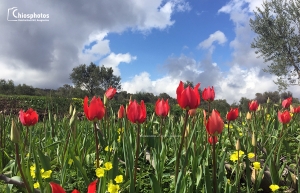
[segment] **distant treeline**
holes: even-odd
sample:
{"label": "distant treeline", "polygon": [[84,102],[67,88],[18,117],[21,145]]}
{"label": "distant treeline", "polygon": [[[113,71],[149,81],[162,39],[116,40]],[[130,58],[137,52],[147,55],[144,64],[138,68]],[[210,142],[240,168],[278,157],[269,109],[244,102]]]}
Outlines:
{"label": "distant treeline", "polygon": [[[57,89],[47,89],[35,88],[29,85],[23,84],[15,85],[12,80],[8,80],[0,79],[0,94],[5,95],[11,95],[9,96],[19,95],[36,96],[40,96],[41,98],[45,97],[54,99],[57,98],[67,98],[66,103],[73,101],[69,99],[82,99],[90,94],[88,92],[79,88],[74,88],[73,86],[66,84],[64,86]],[[230,104],[224,99],[220,99],[214,100],[211,104],[211,109],[216,109],[220,112],[223,117],[225,116],[230,107],[239,107],[240,112],[248,112],[248,104],[250,100],[257,100],[259,104],[263,104],[267,102],[268,98],[271,104],[279,104],[283,100],[289,97],[293,97],[291,92],[284,92],[280,93],[277,91],[272,92],[256,93],[254,98],[250,99],[243,97],[237,102]],[[166,93],[162,93],[158,95],[154,95],[153,93],[145,92],[139,92],[134,94],[123,91],[119,91],[114,97],[114,99],[110,103],[110,105],[116,112],[121,104],[125,105],[128,104],[130,97],[132,100],[136,99],[137,101],[144,100],[147,106],[147,111],[150,116],[154,111],[155,103],[159,97],[160,98],[168,99],[171,107],[171,113],[172,111],[176,114],[182,113],[182,110],[178,107],[176,99],[171,97]],[[208,110],[208,103],[201,98],[200,108]],[[95,95],[103,98],[104,90],[99,89],[95,91]],[[299,105],[299,98],[293,98],[293,104]],[[78,111],[82,111],[80,105],[77,101]],[[68,105],[66,104],[63,110],[67,110],[66,109]],[[201,96],[202,92],[199,90]]]}

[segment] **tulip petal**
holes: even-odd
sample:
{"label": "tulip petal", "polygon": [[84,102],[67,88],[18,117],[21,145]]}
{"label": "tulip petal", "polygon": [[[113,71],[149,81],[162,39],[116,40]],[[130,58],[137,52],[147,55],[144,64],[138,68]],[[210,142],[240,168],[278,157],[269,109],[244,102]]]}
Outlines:
{"label": "tulip petal", "polygon": [[88,99],[87,95],[84,99],[84,111],[85,115],[89,120],[89,111],[88,108],[89,110],[88,103]]}
{"label": "tulip petal", "polygon": [[198,105],[197,106],[201,105],[200,104],[200,100],[201,102],[200,97],[199,91],[200,83],[198,83],[194,88],[194,92],[198,101]]}
{"label": "tulip petal", "polygon": [[96,191],[97,181],[99,180],[94,180],[96,181],[91,182],[88,187],[88,193],[95,193]]}
{"label": "tulip petal", "polygon": [[181,102],[181,99],[182,93],[184,89],[184,85],[182,81],[181,80],[177,89],[176,90],[178,104],[180,100]]}
{"label": "tulip petal", "polygon": [[66,193],[64,189],[59,185],[53,182],[50,182],[51,190],[52,188],[52,193]]}

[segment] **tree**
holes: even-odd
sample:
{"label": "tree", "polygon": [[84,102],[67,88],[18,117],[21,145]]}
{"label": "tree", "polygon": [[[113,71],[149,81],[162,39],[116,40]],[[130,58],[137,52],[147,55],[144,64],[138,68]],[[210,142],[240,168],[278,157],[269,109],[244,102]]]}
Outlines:
{"label": "tree", "polygon": [[250,101],[250,99],[245,98],[247,97],[242,97],[239,102],[239,108],[240,112],[248,112],[249,110],[248,105]]}
{"label": "tree", "polygon": [[262,56],[265,62],[270,62],[270,65],[264,71],[277,76],[277,81],[275,82],[278,86],[280,90],[284,90],[290,85],[300,85],[300,18],[300,0],[272,0],[263,2],[263,8],[257,8],[254,19],[250,19],[250,25],[253,31],[258,35],[254,40],[250,46],[255,49],[260,58]]}
{"label": "tree", "polygon": [[70,73],[70,78],[75,86],[77,87],[88,91],[90,95],[94,95],[96,91],[104,91],[108,89],[111,86],[119,90],[121,89],[121,85],[120,82],[121,78],[118,76],[113,75],[113,70],[111,67],[107,68],[103,66],[101,68],[92,62],[90,65],[82,64],[77,67],[73,68],[71,75]]}
{"label": "tree", "polygon": [[15,94],[22,95],[35,95],[35,89],[31,86],[24,84],[21,85],[20,83],[19,85],[15,87]]}
{"label": "tree", "polygon": [[0,93],[3,94],[14,94],[14,88],[15,88],[13,80],[9,80],[7,81],[4,79],[0,79]]}

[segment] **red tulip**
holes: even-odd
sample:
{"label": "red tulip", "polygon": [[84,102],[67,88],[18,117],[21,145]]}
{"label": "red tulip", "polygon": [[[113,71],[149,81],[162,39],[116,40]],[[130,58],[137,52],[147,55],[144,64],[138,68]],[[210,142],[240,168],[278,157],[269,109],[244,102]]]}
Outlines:
{"label": "red tulip", "polygon": [[222,131],[224,127],[224,123],[220,116],[219,112],[217,110],[213,110],[211,114],[206,123],[206,129],[209,135],[215,136],[216,134],[220,134]]}
{"label": "red tulip", "polygon": [[300,106],[294,108],[294,112],[292,113],[300,113]]}
{"label": "red tulip", "polygon": [[21,109],[19,113],[19,118],[22,124],[22,125],[27,126],[31,126],[35,125],[38,121],[38,115],[36,111],[35,111],[31,108],[26,111],[25,112]]}
{"label": "red tulip", "polygon": [[238,115],[239,115],[238,108],[234,108],[233,110],[232,107],[228,113],[227,113],[226,117],[228,121],[235,121],[233,120],[237,119]]}
{"label": "red tulip", "polygon": [[286,110],[284,112],[278,111],[278,119],[281,123],[286,124],[290,122],[291,118],[290,112]]}
{"label": "red tulip", "polygon": [[118,112],[118,117],[119,119],[124,118],[125,114],[125,110],[123,105],[121,105]]}
{"label": "red tulip", "polygon": [[188,112],[188,114],[192,117],[194,117],[196,115],[197,111],[197,109],[190,109]]}
{"label": "red tulip", "polygon": [[[52,188],[52,193],[66,193],[64,189],[59,185],[53,182],[50,182],[51,190]],[[88,193],[95,193],[96,191],[97,180],[94,180],[96,181],[91,182],[88,187]],[[79,191],[75,189],[75,190],[72,191],[72,193],[80,193]]]}
{"label": "red tulip", "polygon": [[291,105],[292,101],[292,97],[290,97],[282,101],[282,106],[283,108],[287,108]]}
{"label": "red tulip", "polygon": [[257,101],[255,100],[256,101],[252,100],[254,101],[249,102],[248,107],[249,105],[249,110],[252,111],[256,111],[257,110],[259,105]]}
{"label": "red tulip", "polygon": [[161,99],[158,99],[155,105],[155,111],[157,116],[166,117],[168,115],[170,108],[169,104],[168,103],[168,98],[165,102],[164,99],[160,100]]}
{"label": "red tulip", "polygon": [[218,140],[217,136],[211,136],[208,138],[208,142],[212,145],[214,143],[215,145],[218,141]]}
{"label": "red tulip", "polygon": [[114,88],[110,87],[105,93],[105,95],[108,99],[112,99],[116,93],[117,89],[116,91],[116,88]]}
{"label": "red tulip", "polygon": [[203,100],[210,102],[214,101],[215,95],[214,89],[212,85],[212,88],[208,87],[203,90],[202,95]]}
{"label": "red tulip", "polygon": [[181,108],[189,110],[189,109],[193,109],[197,108],[200,104],[200,97],[198,89],[200,87],[200,83],[197,84],[193,89],[189,86],[186,88],[184,88],[184,85],[182,81],[180,81],[180,83],[176,91],[178,104],[179,104]]}
{"label": "red tulip", "polygon": [[105,113],[105,108],[100,98],[97,98],[94,96],[91,101],[90,104],[90,106],[88,106],[88,97],[85,97],[84,100],[84,112],[88,120],[92,121],[96,121],[100,120],[104,117]]}
{"label": "red tulip", "polygon": [[141,101],[140,106],[134,99],[133,103],[131,100],[127,110],[127,118],[133,123],[143,123],[146,119],[146,107],[143,100]]}

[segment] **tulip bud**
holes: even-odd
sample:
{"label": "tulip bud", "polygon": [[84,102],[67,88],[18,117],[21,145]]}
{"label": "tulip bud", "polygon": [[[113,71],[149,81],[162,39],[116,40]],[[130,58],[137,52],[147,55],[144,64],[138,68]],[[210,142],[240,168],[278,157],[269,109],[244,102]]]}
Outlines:
{"label": "tulip bud", "polygon": [[238,152],[241,148],[239,138],[236,142],[236,149]]}
{"label": "tulip bud", "polygon": [[129,103],[129,105],[132,100],[132,95],[130,95]]}
{"label": "tulip bud", "polygon": [[188,112],[188,114],[192,117],[194,117],[196,115],[197,111],[197,109],[190,109]]}
{"label": "tulip bud", "polygon": [[262,108],[260,104],[259,105],[257,109],[257,111],[263,110],[262,109]]}
{"label": "tulip bud", "polygon": [[74,108],[73,112],[72,110],[73,113],[70,120],[69,125],[69,126],[73,126],[72,125],[74,122],[76,114],[76,108]]}
{"label": "tulip bud", "polygon": [[12,119],[11,130],[11,141],[15,143],[19,143],[20,141],[20,133],[18,129],[17,129],[15,124],[13,120]]}
{"label": "tulip bud", "polygon": [[180,118],[180,122],[183,123],[184,123],[184,117],[182,115]]}
{"label": "tulip bud", "polygon": [[268,96],[267,103],[269,104],[271,101],[269,97]]}
{"label": "tulip bud", "polygon": [[255,147],[257,143],[256,141],[255,134],[253,131],[252,136],[252,146],[254,146]]}
{"label": "tulip bud", "polygon": [[249,112],[247,112],[246,118],[247,120],[251,120],[251,113]]}
{"label": "tulip bud", "polygon": [[186,128],[185,133],[185,137],[187,137],[189,133],[189,125],[187,125]]}
{"label": "tulip bud", "polygon": [[218,140],[217,136],[211,136],[208,138],[208,142],[212,145],[212,144],[216,144],[218,141]]}
{"label": "tulip bud", "polygon": [[118,111],[118,117],[119,119],[124,118],[126,113],[123,105],[121,105]]}
{"label": "tulip bud", "polygon": [[294,113],[294,108],[291,104],[290,107],[290,113]]}
{"label": "tulip bud", "polygon": [[104,93],[103,102],[104,106],[106,106],[108,99]]}
{"label": "tulip bud", "polygon": [[69,115],[72,115],[73,108],[71,103],[70,105],[69,110]]}

